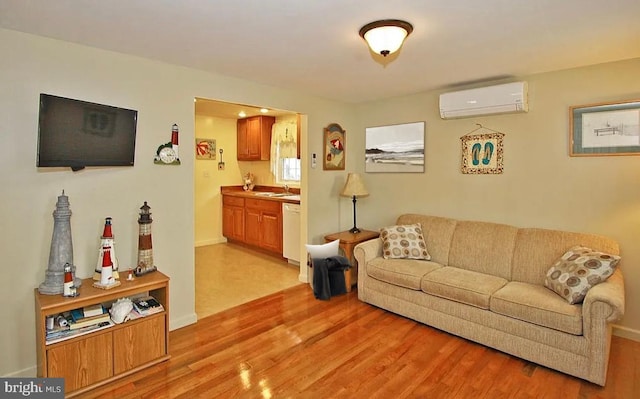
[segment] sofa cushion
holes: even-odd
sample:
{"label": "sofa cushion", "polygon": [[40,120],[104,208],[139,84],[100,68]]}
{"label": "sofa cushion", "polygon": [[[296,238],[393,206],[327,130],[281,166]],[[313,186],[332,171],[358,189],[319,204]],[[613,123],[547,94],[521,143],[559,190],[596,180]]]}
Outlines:
{"label": "sofa cushion", "polygon": [[583,331],[582,305],[571,305],[554,293],[542,286],[519,282],[510,282],[493,294],[490,303],[490,310],[496,313],[557,330],[576,335],[581,335]]}
{"label": "sofa cushion", "polygon": [[485,309],[489,309],[491,295],[506,284],[508,281],[503,278],[481,273],[452,267],[443,267],[426,274],[422,279],[421,286],[421,290],[426,293],[448,299]]}
{"label": "sofa cushion", "polygon": [[612,275],[620,259],[619,256],[597,251],[581,246],[575,246],[568,251],[554,263],[554,265],[548,270],[545,281],[545,286],[564,298],[570,304],[581,303],[591,287],[604,281]]}
{"label": "sofa cushion", "polygon": [[586,246],[595,250],[617,255],[619,254],[619,248],[617,242],[609,238],[592,234],[569,232],[536,228],[522,228],[518,230],[513,258],[511,281],[517,281],[540,285],[544,285],[546,274],[550,266],[569,248],[576,245]]}
{"label": "sofa cushion", "polygon": [[391,284],[415,290],[421,290],[421,280],[424,275],[442,267],[442,265],[430,261],[407,259],[384,259],[379,257],[368,262],[366,266],[366,271],[369,276],[381,281]]}
{"label": "sofa cushion", "polygon": [[419,259],[430,260],[431,258],[427,250],[421,225],[419,224],[399,225],[385,227],[380,230],[380,237],[382,241],[382,245],[383,257],[387,259]]}
{"label": "sofa cushion", "polygon": [[457,222],[453,219],[441,217],[415,214],[403,214],[398,217],[396,224],[413,224],[420,223],[421,225],[428,251],[432,261],[443,265],[447,265],[448,261],[452,236]]}
{"label": "sofa cushion", "polygon": [[511,281],[511,264],[517,231],[516,227],[500,224],[484,222],[460,221],[456,225],[451,244],[451,248],[447,265],[468,270],[500,277]]}

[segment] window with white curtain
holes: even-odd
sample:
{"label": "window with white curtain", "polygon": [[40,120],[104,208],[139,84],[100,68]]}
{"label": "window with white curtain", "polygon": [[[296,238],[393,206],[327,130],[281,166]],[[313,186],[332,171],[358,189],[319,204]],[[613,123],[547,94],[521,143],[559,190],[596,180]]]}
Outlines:
{"label": "window with white curtain", "polygon": [[301,170],[300,161],[297,157],[297,126],[295,122],[290,121],[278,122],[273,125],[272,130],[271,153],[271,168],[277,184],[300,184]]}
{"label": "window with white curtain", "polygon": [[281,179],[277,182],[285,184],[289,182],[299,183],[301,178],[300,159],[294,158],[281,158],[282,165],[280,177]]}

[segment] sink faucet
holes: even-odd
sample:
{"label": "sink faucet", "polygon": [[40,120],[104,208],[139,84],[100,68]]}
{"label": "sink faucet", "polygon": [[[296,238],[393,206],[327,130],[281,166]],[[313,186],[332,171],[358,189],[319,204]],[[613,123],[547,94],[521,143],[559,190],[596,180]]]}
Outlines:
{"label": "sink faucet", "polygon": [[284,188],[284,192],[287,194],[289,194],[289,187],[286,183],[283,187]]}

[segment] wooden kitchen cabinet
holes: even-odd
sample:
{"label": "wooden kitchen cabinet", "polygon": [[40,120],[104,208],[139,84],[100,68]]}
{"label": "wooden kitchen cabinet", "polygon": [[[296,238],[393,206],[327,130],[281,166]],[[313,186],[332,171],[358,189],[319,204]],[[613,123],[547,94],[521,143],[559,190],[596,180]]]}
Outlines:
{"label": "wooden kitchen cabinet", "polygon": [[282,201],[258,198],[249,193],[242,196],[223,194],[222,206],[223,218],[223,234],[228,241],[247,245],[270,253],[282,258],[283,240]]}
{"label": "wooden kitchen cabinet", "polygon": [[223,214],[222,227],[224,236],[232,240],[245,241],[245,212],[244,199],[225,195],[223,198],[223,205],[222,210]]}
{"label": "wooden kitchen cabinet", "polygon": [[[169,322],[169,277],[157,271],[136,278],[132,281],[121,279],[121,285],[107,290],[92,287],[93,282],[91,278],[83,280],[76,297],[64,297],[60,295],[44,295],[35,290],[37,377],[42,378],[52,378],[56,377],[65,379],[65,397],[71,397],[169,359],[168,346]],[[75,336],[59,342],[48,343],[46,339],[46,318],[76,309],[97,304],[109,307],[112,302],[120,298],[150,294],[163,305],[164,311],[117,325]]]}
{"label": "wooden kitchen cabinet", "polygon": [[245,243],[282,255],[282,206],[280,202],[267,200],[253,199],[245,199]]}
{"label": "wooden kitchen cabinet", "polygon": [[263,115],[237,120],[237,160],[243,161],[270,160],[271,131],[272,126],[275,122],[275,118],[270,116],[261,116]]}

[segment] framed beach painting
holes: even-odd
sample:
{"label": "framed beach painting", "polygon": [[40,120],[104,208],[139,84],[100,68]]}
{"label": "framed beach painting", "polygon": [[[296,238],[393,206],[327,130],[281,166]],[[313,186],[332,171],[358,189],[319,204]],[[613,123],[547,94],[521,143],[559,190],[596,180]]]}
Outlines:
{"label": "framed beach painting", "polygon": [[365,171],[372,173],[382,173],[386,172],[397,173],[420,173],[425,171],[425,121],[409,123],[365,128]]}
{"label": "framed beach painting", "polygon": [[640,100],[631,100],[622,102],[596,104],[570,107],[570,156],[640,155]]}

